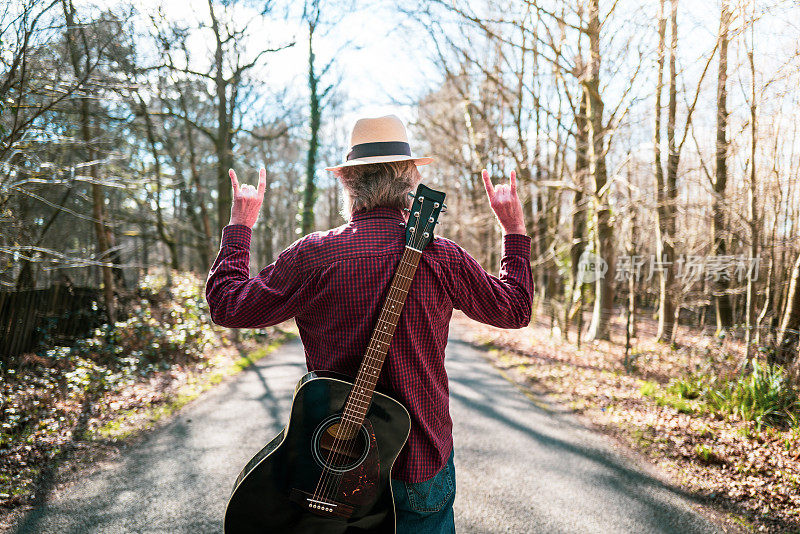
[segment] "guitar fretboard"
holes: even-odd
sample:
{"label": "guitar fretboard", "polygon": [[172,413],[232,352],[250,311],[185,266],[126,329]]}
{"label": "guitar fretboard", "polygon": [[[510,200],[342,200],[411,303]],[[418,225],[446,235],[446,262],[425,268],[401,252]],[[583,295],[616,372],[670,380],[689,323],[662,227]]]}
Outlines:
{"label": "guitar fretboard", "polygon": [[420,250],[406,246],[396,271],[368,346],[353,387],[344,408],[341,429],[346,439],[352,436],[361,426],[369,408],[377,381],[391,342],[412,281],[422,254]]}

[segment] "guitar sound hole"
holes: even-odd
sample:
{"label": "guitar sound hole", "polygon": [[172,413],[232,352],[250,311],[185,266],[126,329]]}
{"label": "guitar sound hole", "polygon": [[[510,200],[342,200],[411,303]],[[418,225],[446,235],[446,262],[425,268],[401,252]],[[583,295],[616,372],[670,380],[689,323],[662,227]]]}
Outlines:
{"label": "guitar sound hole", "polygon": [[341,473],[354,469],[365,460],[369,451],[369,434],[363,425],[357,430],[341,426],[341,415],[337,414],[329,417],[322,422],[315,431],[312,440],[312,453],[316,461],[321,468]]}

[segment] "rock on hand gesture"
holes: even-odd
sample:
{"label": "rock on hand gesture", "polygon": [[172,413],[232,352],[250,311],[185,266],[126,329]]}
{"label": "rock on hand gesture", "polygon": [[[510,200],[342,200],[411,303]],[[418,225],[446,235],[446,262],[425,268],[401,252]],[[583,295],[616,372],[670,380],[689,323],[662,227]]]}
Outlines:
{"label": "rock on hand gesture", "polygon": [[251,185],[247,184],[240,186],[235,171],[230,168],[229,173],[233,189],[233,202],[231,212],[230,224],[242,224],[252,228],[255,224],[258,218],[264,195],[266,186],[266,171],[263,167],[259,169],[259,177],[257,189]]}
{"label": "rock on hand gesture", "polygon": [[498,184],[496,187],[492,185],[491,179],[487,170],[483,169],[482,176],[491,207],[500,225],[503,230],[504,234],[526,234],[525,226],[521,202],[517,193],[516,184],[516,173],[512,170],[510,174],[510,180],[509,184]]}

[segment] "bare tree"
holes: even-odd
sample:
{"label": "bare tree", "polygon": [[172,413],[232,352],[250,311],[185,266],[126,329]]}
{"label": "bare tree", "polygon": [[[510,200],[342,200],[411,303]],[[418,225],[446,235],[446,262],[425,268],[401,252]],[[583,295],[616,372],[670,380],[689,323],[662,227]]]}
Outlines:
{"label": "bare tree", "polygon": [[[724,207],[728,177],[727,158],[728,147],[727,134],[728,115],[727,106],[727,76],[729,36],[731,21],[731,13],[727,0],[722,0],[721,6],[718,38],[719,42],[719,54],[717,84],[717,112],[716,141],[715,172],[713,186],[713,243],[712,252],[715,256],[724,257],[727,252],[727,247],[724,234],[725,228],[725,211]],[[716,330],[718,334],[732,325],[733,317],[730,296],[727,292],[729,285],[729,279],[725,277],[719,277],[714,286],[714,297],[716,317]]]}
{"label": "bare tree", "polygon": [[[99,180],[99,165],[96,161],[95,139],[97,131],[91,117],[93,113],[89,110],[90,94],[85,94],[79,104],[81,133],[86,152],[87,161],[90,162],[90,172],[92,180],[92,211],[97,241],[97,251],[100,258],[106,255],[113,245],[113,236],[107,222],[108,217],[105,208],[105,198],[104,189]],[[76,23],[74,6],[72,0],[62,0],[62,4],[66,26],[66,37],[71,64],[77,80],[87,76],[92,69],[92,61],[83,27]],[[116,322],[115,281],[111,263],[106,261],[102,266],[104,298],[110,323]],[[82,49],[80,43],[84,44]]]}
{"label": "bare tree", "polygon": [[[666,0],[660,0],[658,22],[657,71],[654,118],[654,135],[653,139],[654,161],[654,172],[656,199],[657,204],[656,209],[656,256],[658,262],[674,261],[667,233],[667,204],[661,153],[661,125],[662,109],[663,75],[665,56],[666,29],[667,21],[665,10]],[[672,301],[668,296],[668,281],[669,275],[662,268],[659,272],[660,285],[659,322],[657,339],[670,341],[672,334]]]}
{"label": "bare tree", "polygon": [[[266,54],[283,50],[296,44],[291,42],[273,48],[267,47],[260,49],[247,60],[242,57],[241,42],[247,37],[250,21],[237,26],[225,5],[221,7],[212,0],[208,0],[209,28],[213,36],[213,57],[210,68],[206,71],[196,70],[192,65],[184,47],[186,58],[185,65],[179,66],[169,52],[163,55],[165,63],[151,68],[158,69],[166,68],[186,75],[200,78],[212,84],[214,101],[216,112],[216,124],[212,125],[201,124],[185,114],[185,110],[174,110],[170,112],[185,121],[211,141],[215,148],[217,176],[217,227],[221,229],[226,224],[230,214],[231,197],[230,180],[227,172],[233,165],[233,153],[234,139],[243,129],[240,124],[240,93],[244,79],[248,72],[260,63]],[[158,38],[165,40],[162,33]],[[275,134],[283,135],[286,131]]]}
{"label": "bare tree", "polygon": [[606,161],[606,130],[603,117],[604,104],[600,90],[600,44],[601,32],[599,0],[589,0],[588,18],[584,31],[589,41],[589,60],[586,71],[581,81],[587,100],[587,120],[589,135],[588,143],[589,151],[589,174],[593,182],[593,190],[595,209],[596,253],[608,266],[607,276],[597,278],[595,282],[595,301],[591,324],[587,336],[588,340],[601,339],[609,339],[609,325],[614,299],[613,291],[614,253],[613,230],[608,200]]}
{"label": "bare tree", "polygon": [[[758,256],[760,239],[758,215],[756,183],[756,154],[758,129],[757,124],[756,83],[756,73],[754,55],[754,46],[755,12],[749,21],[750,27],[750,42],[747,53],[750,70],[750,144],[748,198],[748,215],[750,230],[750,246],[748,252],[749,263],[751,266]],[[755,286],[753,273],[748,270],[746,294],[745,315],[745,330],[746,361],[750,358],[753,352],[753,347],[751,341],[753,337],[752,331],[753,327],[755,310]]]}
{"label": "bare tree", "polygon": [[800,338],[798,331],[800,331],[800,253],[797,258],[792,269],[788,293],[785,310],[777,335],[776,350],[773,361],[787,366],[791,364],[796,356],[797,345]]}

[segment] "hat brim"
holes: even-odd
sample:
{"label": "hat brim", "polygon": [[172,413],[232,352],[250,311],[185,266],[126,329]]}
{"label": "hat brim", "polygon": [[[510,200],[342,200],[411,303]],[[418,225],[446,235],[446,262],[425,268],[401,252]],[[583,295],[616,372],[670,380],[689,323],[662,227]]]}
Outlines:
{"label": "hat brim", "polygon": [[430,157],[414,157],[403,155],[386,155],[384,156],[371,156],[349,160],[339,165],[332,167],[326,167],[325,170],[331,171],[339,168],[358,165],[374,163],[382,163],[396,161],[413,161],[417,165],[426,165],[432,163],[434,160]]}

